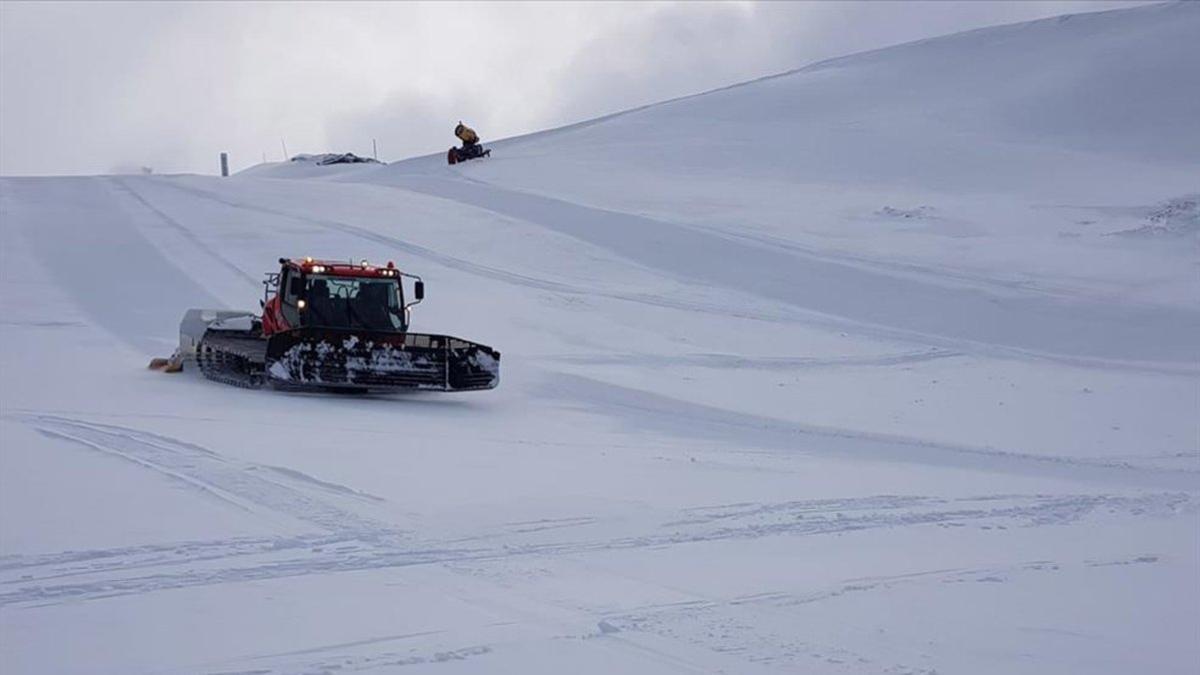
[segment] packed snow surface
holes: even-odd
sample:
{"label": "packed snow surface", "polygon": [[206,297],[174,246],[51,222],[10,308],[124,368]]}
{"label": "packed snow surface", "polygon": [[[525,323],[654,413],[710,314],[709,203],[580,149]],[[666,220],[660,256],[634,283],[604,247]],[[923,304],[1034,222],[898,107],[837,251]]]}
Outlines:
{"label": "packed snow surface", "polygon": [[[1200,231],[1196,226],[1200,173],[1200,4],[1179,3],[978,30],[844,58],[743,85],[495,144],[492,158],[447,167],[439,156],[382,165],[266,164],[230,178],[140,176],[0,179],[0,669],[5,673],[997,673],[1194,673],[1200,660]],[[148,358],[171,353],[185,308],[254,309],[280,255],[392,260],[426,279],[428,299],[414,310],[414,330],[462,336],[502,351],[503,384],[485,393],[342,396],[247,390],[144,369]]]}

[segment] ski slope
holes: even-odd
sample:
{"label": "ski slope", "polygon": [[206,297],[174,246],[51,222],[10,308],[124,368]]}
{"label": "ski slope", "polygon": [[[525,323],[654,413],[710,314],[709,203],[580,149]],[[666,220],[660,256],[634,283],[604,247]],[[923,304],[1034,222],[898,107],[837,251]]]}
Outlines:
{"label": "ski slope", "polygon": [[[984,29],[838,59],[775,77],[495,144],[492,158],[447,168],[440,157],[377,166],[261,165],[227,179],[194,175],[0,179],[0,657],[4,673],[780,673],[1193,673],[1200,660],[1200,277],[1199,103],[1185,84],[1200,80],[1200,5],[1167,4]],[[426,279],[428,299],[414,310],[414,330],[460,335],[503,351],[501,387],[465,395],[332,396],[248,390],[145,370],[149,357],[170,354],[186,307],[254,308],[280,255],[386,259]]]}

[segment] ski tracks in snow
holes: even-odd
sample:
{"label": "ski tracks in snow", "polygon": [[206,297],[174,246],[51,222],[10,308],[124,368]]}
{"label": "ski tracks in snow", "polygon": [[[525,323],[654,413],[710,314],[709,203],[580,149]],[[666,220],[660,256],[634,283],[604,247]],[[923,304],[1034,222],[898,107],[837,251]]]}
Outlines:
{"label": "ski tracks in snow", "polygon": [[1099,512],[1168,517],[1196,510],[1195,501],[1186,493],[1051,495],[992,495],[955,499],[897,495],[704,506],[628,522],[585,516],[548,521],[518,522],[447,542],[361,514],[380,499],[296,472],[230,459],[196,444],[140,430],[50,415],[25,415],[17,418],[45,434],[134,462],[234,508],[246,510],[293,530],[281,536],[183,542],[0,558],[0,606],[38,606],[187,587],[382,568],[453,563],[482,571],[517,557],[550,557],[776,536],[818,536],[872,529],[926,526],[996,528],[1065,524]]}
{"label": "ski tracks in snow", "polygon": [[[133,462],[207,498],[269,522],[274,528],[290,533],[284,536],[186,542],[30,556],[0,557],[0,572],[8,589],[19,583],[20,590],[0,592],[0,606],[15,601],[51,601],[79,596],[95,597],[206,583],[222,583],[242,578],[258,578],[313,571],[294,553],[334,551],[342,557],[380,540],[403,541],[408,535],[398,527],[359,514],[352,505],[375,504],[380,498],[316,478],[294,470],[231,459],[196,444],[132,428],[51,415],[14,415],[42,434]],[[268,559],[247,570],[225,567],[193,569],[214,561],[231,562],[255,556]],[[186,565],[190,570],[174,574],[164,571]]]}
{"label": "ski tracks in snow", "polygon": [[614,601],[598,607],[572,599],[527,595],[526,585],[580,565],[606,575],[604,563],[595,568],[589,563],[623,551],[647,551],[769,538],[836,537],[872,530],[975,531],[977,536],[1004,537],[1009,529],[1063,526],[1098,517],[1172,518],[1198,511],[1192,494],[1176,492],[1125,492],[1118,494],[994,494],[951,498],[922,495],[886,495],[702,505],[679,509],[653,509],[637,518],[585,514],[505,523],[446,539],[434,523],[407,523],[405,528],[378,516],[381,498],[293,470],[230,458],[196,443],[134,428],[51,414],[10,415],[43,434],[137,464],[205,497],[278,525],[281,534],[0,557],[0,613],[172,590],[416,566],[432,568],[433,592],[519,620],[491,625],[464,626],[382,637],[179,668],[180,673],[240,672],[295,673],[372,670],[471,659],[506,650],[530,629],[588,650],[620,650],[626,658],[649,659],[668,672],[697,670],[695,654],[713,652],[739,663],[789,667],[824,662],[886,665],[818,639],[801,639],[785,629],[805,607],[851,594],[880,591],[911,584],[992,583],[1081,566],[1142,565],[1159,561],[1157,551],[1136,552],[1119,559],[1050,561],[930,571],[890,577],[845,579],[826,587],[766,588],[751,594],[716,598],[685,593],[686,601],[651,606]]}
{"label": "ski tracks in snow", "polygon": [[[752,594],[717,600],[697,600],[648,605],[605,616],[601,624],[610,633],[654,634],[668,640],[688,643],[701,650],[736,656],[770,667],[789,669],[797,667],[816,668],[815,672],[877,672],[916,675],[932,675],[938,671],[907,663],[896,663],[894,658],[883,662],[874,655],[830,643],[827,634],[812,635],[794,628],[807,621],[821,625],[823,610],[812,606],[859,594],[886,593],[893,590],[920,587],[927,595],[961,584],[1003,584],[1028,580],[1038,575],[1073,572],[1098,565],[1095,561],[1060,562],[1045,560],[1033,560],[1011,564],[951,569],[938,569],[895,575],[848,579],[820,588],[798,592],[788,590]],[[1152,554],[1098,564],[1107,565],[1153,564],[1158,560]]]}
{"label": "ski tracks in snow", "polygon": [[878,355],[823,357],[758,357],[733,354],[703,353],[672,355],[661,355],[642,353],[606,353],[553,355],[545,358],[553,361],[583,365],[613,365],[647,367],[690,366],[747,370],[765,370],[772,371],[780,369],[796,370],[864,366],[881,366],[904,365],[962,356],[959,352],[934,348]]}
{"label": "ski tracks in snow", "polygon": [[160,220],[176,231],[198,249],[204,252],[230,271],[237,277],[256,288],[261,286],[261,280],[256,279],[221,254],[215,249],[207,244],[189,228],[157,207],[149,201],[131,185],[129,181],[116,178],[109,178],[116,188],[124,192],[144,208],[152,213]]}
{"label": "ski tracks in snow", "polygon": [[[413,175],[393,187],[480,208],[592,244],[677,281],[722,286],[768,302],[769,310],[654,294],[573,285],[470,261],[363,227],[232,199],[218,193],[157,178],[154,183],[197,198],[234,208],[293,220],[355,237],[459,271],[502,282],[568,296],[597,297],[704,314],[778,322],[794,322],[835,331],[850,330],[884,339],[986,357],[1043,360],[1090,368],[1119,369],[1170,374],[1195,374],[1194,345],[1162,345],[1162,334],[1200,332],[1200,314],[1153,308],[1132,308],[1128,317],[1097,303],[1073,303],[1052,294],[930,270],[873,264],[778,243],[594,208],[472,181],[466,190],[462,180]],[[1163,357],[1143,351],[1132,352],[1105,342],[1109,333],[1132,330],[1131,325],[1144,333],[1163,322],[1178,321],[1170,330],[1130,344],[1159,347],[1171,355]],[[699,269],[677,267],[679,256],[661,256],[670,241],[677,250],[712,252],[714,262]],[[888,298],[923,300],[927,306],[916,306],[948,325],[924,326]],[[1004,328],[1010,335],[998,340],[976,335],[981,325]],[[874,298],[856,314],[839,309],[848,296],[856,301]],[[784,269],[784,278],[754,281],[763,269]],[[752,262],[728,269],[716,262],[740,257]],[[1072,311],[1085,312],[1068,329],[1056,324],[1071,321]],[[1003,297],[990,294],[997,286],[1015,296]],[[615,239],[614,226],[631,241]]]}
{"label": "ski tracks in snow", "polygon": [[600,297],[670,309],[768,321],[816,321],[815,315],[783,308],[770,312],[752,310],[744,307],[673,298],[654,294],[629,292],[591,287],[583,287],[474,262],[438,251],[392,236],[340,221],[310,217],[274,208],[233,200],[213,192],[186,186],[170,181],[155,181],[159,185],[165,186],[197,198],[221,204],[233,208],[298,221],[327,230],[335,231],[438,264],[447,268],[505,283],[563,295],[583,297]]}
{"label": "ski tracks in snow", "polygon": [[[87,446],[137,463],[187,485],[204,494],[246,511],[281,516],[328,531],[354,534],[377,535],[388,530],[384,526],[328,501],[333,494],[343,498],[369,500],[373,497],[338,485],[314,479],[298,471],[232,460],[199,445],[136,429],[48,415],[38,415],[28,419],[39,432]],[[322,497],[313,492],[326,492]]]}
{"label": "ski tracks in snow", "polygon": [[701,404],[665,395],[618,385],[579,375],[562,373],[542,385],[541,395],[548,400],[583,402],[589,410],[608,414],[628,428],[659,433],[700,442],[723,440],[733,447],[747,447],[793,454],[806,452],[826,456],[921,464],[1022,475],[1050,476],[1134,487],[1194,492],[1200,489],[1200,472],[1184,469],[1168,469],[1121,460],[1104,460],[1046,454],[1023,453],[992,447],[967,446],[902,436],[835,427],[814,425]]}
{"label": "ski tracks in snow", "polygon": [[717,285],[805,311],[837,319],[879,333],[907,336],[909,340],[962,348],[1125,363],[1149,362],[1175,369],[1189,369],[1200,353],[1196,346],[1200,330],[1200,312],[1163,308],[1111,305],[1026,292],[998,295],[962,285],[961,281],[888,273],[826,256],[740,239],[672,222],[591,207],[480,182],[465,187],[464,181],[429,175],[393,175],[389,184],[485,209],[576,238],[674,278]]}

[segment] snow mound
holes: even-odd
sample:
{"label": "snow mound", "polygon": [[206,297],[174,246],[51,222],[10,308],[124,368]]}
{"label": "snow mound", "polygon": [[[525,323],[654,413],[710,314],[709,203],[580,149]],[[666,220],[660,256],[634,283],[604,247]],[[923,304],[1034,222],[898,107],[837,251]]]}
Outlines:
{"label": "snow mound", "polygon": [[1111,233],[1112,235],[1139,238],[1168,236],[1172,237],[1189,236],[1200,236],[1200,195],[1189,196],[1168,200],[1154,208],[1146,218],[1146,223],[1138,227]]}
{"label": "snow mound", "polygon": [[352,153],[338,153],[304,154],[303,153],[292,157],[290,161],[294,163],[299,162],[303,163],[307,162],[321,166],[325,166],[337,164],[381,164],[377,159],[358,156]]}
{"label": "snow mound", "polygon": [[936,208],[924,205],[913,208],[906,209],[889,206],[884,206],[874,213],[879,216],[888,218],[909,219],[923,220],[935,217]]}

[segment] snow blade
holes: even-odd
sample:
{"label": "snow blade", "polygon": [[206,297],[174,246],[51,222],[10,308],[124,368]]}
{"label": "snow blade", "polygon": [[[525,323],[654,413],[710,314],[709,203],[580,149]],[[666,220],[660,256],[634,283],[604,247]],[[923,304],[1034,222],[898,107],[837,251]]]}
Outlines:
{"label": "snow blade", "polygon": [[168,358],[155,357],[151,360],[148,366],[149,369],[167,373],[172,373],[181,372],[183,368],[182,360],[175,356]]}
{"label": "snow blade", "polygon": [[267,345],[266,374],[272,384],[286,388],[381,390],[428,390],[457,391],[490,389],[498,386],[500,353],[489,347],[450,336],[409,333],[367,332],[356,330],[321,328],[302,328],[271,336]]}

